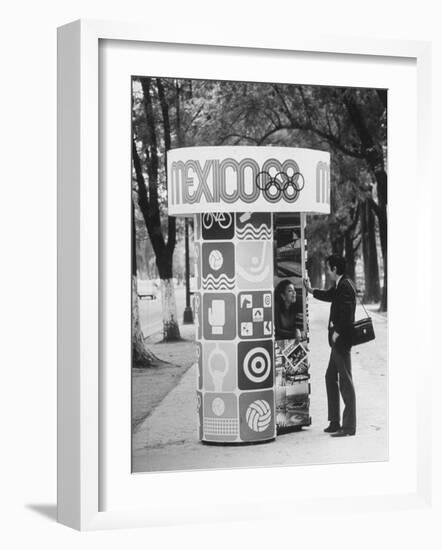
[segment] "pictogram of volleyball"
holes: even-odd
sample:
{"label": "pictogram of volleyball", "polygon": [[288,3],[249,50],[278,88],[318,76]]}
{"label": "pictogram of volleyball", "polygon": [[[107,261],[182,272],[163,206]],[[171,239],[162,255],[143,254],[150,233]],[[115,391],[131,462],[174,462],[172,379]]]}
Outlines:
{"label": "pictogram of volleyball", "polygon": [[223,263],[223,256],[222,254],[219,250],[215,249],[210,252],[209,259],[209,264],[211,268],[215,271],[217,271],[222,267]]}
{"label": "pictogram of volleyball", "polygon": [[213,400],[212,405],[212,409],[213,413],[217,416],[221,416],[224,413],[225,409],[225,404],[223,399],[219,397],[217,397]]}
{"label": "pictogram of volleyball", "polygon": [[271,360],[269,352],[264,347],[257,347],[249,350],[245,357],[244,356],[243,365],[244,373],[249,380],[255,383],[265,382],[271,370]]}
{"label": "pictogram of volleyball", "polygon": [[248,425],[250,429],[256,432],[262,432],[266,430],[270,424],[272,415],[269,403],[264,400],[256,400],[249,405],[246,412],[246,420]]}

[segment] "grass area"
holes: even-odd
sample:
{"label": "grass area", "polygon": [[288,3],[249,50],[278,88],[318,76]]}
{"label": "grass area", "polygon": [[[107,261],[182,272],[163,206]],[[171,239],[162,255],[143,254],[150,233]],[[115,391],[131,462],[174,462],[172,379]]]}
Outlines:
{"label": "grass area", "polygon": [[184,339],[176,342],[166,343],[160,341],[157,335],[145,341],[149,348],[163,363],[147,369],[132,368],[132,430],[135,431],[144,420],[176,385],[184,374],[196,360],[196,353],[194,341],[190,339]]}

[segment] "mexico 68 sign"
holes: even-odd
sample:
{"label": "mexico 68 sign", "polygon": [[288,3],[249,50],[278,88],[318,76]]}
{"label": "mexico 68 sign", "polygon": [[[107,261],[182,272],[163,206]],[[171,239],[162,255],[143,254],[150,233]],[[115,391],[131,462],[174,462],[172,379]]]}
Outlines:
{"label": "mexico 68 sign", "polygon": [[330,213],[330,156],[327,152],[309,149],[277,147],[245,147],[241,146],[223,147],[194,147],[174,149],[168,152],[167,161],[168,187],[168,209],[170,215],[187,215],[204,212],[245,212],[252,211],[271,212],[296,211],[324,213]]}

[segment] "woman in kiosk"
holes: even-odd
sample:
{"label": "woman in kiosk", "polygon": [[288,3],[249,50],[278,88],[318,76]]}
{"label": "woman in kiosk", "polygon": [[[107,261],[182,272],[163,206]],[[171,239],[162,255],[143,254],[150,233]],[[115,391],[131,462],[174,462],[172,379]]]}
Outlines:
{"label": "woman in kiosk", "polygon": [[293,282],[289,279],[284,279],[278,283],[275,289],[275,338],[280,340],[285,339],[293,339],[300,340],[302,336],[303,324],[303,318],[302,305],[297,300],[296,291]]}

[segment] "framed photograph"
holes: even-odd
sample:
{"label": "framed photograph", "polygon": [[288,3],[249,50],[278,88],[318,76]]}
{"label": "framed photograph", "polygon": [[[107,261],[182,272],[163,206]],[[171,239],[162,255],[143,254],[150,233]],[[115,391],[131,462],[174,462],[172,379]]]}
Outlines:
{"label": "framed photograph", "polygon": [[[58,85],[58,236],[58,520],[80,530],[195,522],[284,517],[328,508],[335,501],[344,509],[374,510],[427,505],[431,491],[429,404],[430,364],[417,364],[403,338],[431,350],[430,295],[416,280],[430,282],[431,238],[424,211],[431,198],[431,182],[428,176],[430,45],[424,42],[363,41],[352,38],[309,39],[276,36],[271,42],[234,37],[211,44],[178,33],[172,37],[124,23],[78,21],[59,28]],[[351,349],[349,323],[368,314],[373,318],[376,340]],[[400,268],[413,249],[413,277]],[[410,319],[419,319],[419,339],[410,327]],[[412,286],[416,299],[404,302]]]}

